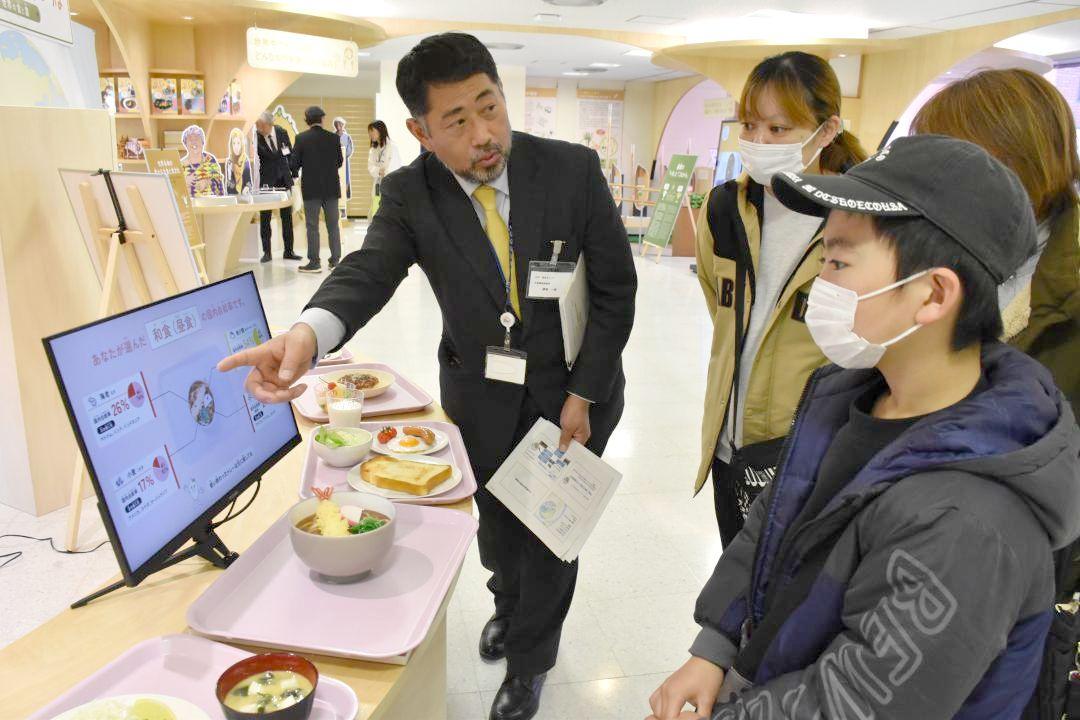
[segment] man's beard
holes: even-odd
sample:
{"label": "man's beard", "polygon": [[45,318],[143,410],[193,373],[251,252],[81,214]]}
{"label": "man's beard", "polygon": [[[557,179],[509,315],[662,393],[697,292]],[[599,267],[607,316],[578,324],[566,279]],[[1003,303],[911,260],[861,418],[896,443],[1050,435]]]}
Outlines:
{"label": "man's beard", "polygon": [[[510,152],[510,144],[505,148],[496,143],[492,143],[481,151],[478,157],[470,167],[462,171],[456,171],[458,175],[473,183],[482,184],[490,183],[502,175],[506,168]],[[500,156],[498,163],[490,168],[477,167],[476,163],[481,158],[493,152],[498,152]]]}

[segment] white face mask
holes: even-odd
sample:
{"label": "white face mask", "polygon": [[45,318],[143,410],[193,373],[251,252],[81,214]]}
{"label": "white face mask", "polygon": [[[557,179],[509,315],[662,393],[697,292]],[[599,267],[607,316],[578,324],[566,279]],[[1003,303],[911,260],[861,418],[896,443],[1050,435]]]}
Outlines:
{"label": "white face mask", "polygon": [[928,274],[930,270],[924,270],[879,290],[860,296],[853,291],[829,282],[821,278],[816,279],[810,291],[805,321],[813,339],[826,357],[840,367],[852,369],[864,369],[876,366],[888,347],[911,335],[922,326],[917,324],[890,340],[880,343],[872,343],[855,333],[854,326],[858,302],[886,293]]}
{"label": "white face mask", "polygon": [[759,143],[739,138],[739,147],[742,163],[754,181],[769,188],[773,175],[782,172],[801,173],[806,167],[814,162],[823,149],[819,147],[807,164],[803,160],[803,150],[813,139],[823,127],[823,122],[804,142],[776,144]]}

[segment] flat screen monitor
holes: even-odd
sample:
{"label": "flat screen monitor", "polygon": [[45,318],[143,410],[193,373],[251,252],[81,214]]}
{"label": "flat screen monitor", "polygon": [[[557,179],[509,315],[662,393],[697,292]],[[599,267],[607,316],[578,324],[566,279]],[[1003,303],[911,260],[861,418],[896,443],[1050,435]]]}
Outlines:
{"label": "flat screen monitor", "polygon": [[264,405],[244,391],[246,368],[220,373],[215,366],[225,356],[269,339],[268,324],[252,272],[246,273],[44,339],[44,345],[97,496],[106,528],[127,584],[137,584],[203,527],[301,440],[290,404]]}

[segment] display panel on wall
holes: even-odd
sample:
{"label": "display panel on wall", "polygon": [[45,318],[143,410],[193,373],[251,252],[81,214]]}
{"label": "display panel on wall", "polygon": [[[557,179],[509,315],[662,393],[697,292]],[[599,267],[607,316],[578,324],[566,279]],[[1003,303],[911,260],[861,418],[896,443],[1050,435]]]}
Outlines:
{"label": "display panel on wall", "polygon": [[1,0],[0,5],[0,20],[40,35],[69,44],[73,43],[69,0]]}
{"label": "display panel on wall", "polygon": [[592,148],[598,152],[605,171],[609,170],[619,156],[622,137],[624,97],[624,90],[603,90],[579,88],[577,92],[578,102],[578,125],[580,142]]}
{"label": "display panel on wall", "polygon": [[556,138],[557,88],[526,88],[525,99],[525,132],[539,137]]}

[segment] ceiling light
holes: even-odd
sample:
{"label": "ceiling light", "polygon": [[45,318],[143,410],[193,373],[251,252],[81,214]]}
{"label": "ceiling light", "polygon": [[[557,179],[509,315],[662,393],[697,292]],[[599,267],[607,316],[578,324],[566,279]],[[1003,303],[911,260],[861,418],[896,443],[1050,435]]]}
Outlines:
{"label": "ceiling light", "polygon": [[840,58],[846,58],[847,56],[847,54],[845,53],[842,53],[838,54],[839,59]]}
{"label": "ceiling light", "polygon": [[366,51],[360,51],[356,53],[357,57],[368,57],[372,54],[371,53]]}
{"label": "ceiling light", "polygon": [[653,54],[652,51],[647,50],[639,48],[636,48],[623,53],[624,56],[634,57],[638,57],[651,58]]}
{"label": "ceiling light", "polygon": [[590,63],[590,67],[595,68],[617,68],[621,66],[615,63],[599,62]]}
{"label": "ceiling light", "polygon": [[607,70],[603,68],[589,67],[574,67],[573,71],[581,73],[588,75],[602,73],[607,72]]}
{"label": "ceiling light", "polygon": [[661,25],[672,25],[684,21],[686,18],[676,18],[663,16],[645,15],[638,15],[628,19],[626,22],[642,24]]}
{"label": "ceiling light", "polygon": [[72,11],[68,14],[72,17],[78,16],[79,14],[80,13],[76,11]]}
{"label": "ceiling light", "polygon": [[556,23],[562,21],[562,16],[554,13],[537,13],[533,18],[535,22],[543,22]]}
{"label": "ceiling light", "polygon": [[605,0],[542,0],[546,3],[551,5],[573,7],[585,7],[598,6],[607,1]]}
{"label": "ceiling light", "polygon": [[685,33],[688,42],[713,42],[739,40],[763,40],[776,43],[796,43],[819,39],[868,39],[870,27],[862,19],[845,16],[835,16],[772,10],[762,10],[739,17],[717,18],[711,21],[698,21],[685,25]]}
{"label": "ceiling light", "polygon": [[182,16],[181,19],[186,21],[190,21],[194,20],[194,17],[192,16]]}
{"label": "ceiling light", "polygon": [[574,71],[569,71],[562,73],[564,76],[579,77],[587,76],[590,74],[586,72]]}
{"label": "ceiling light", "polygon": [[490,50],[500,50],[513,51],[520,50],[525,47],[523,44],[506,42],[489,42],[484,45]]}

